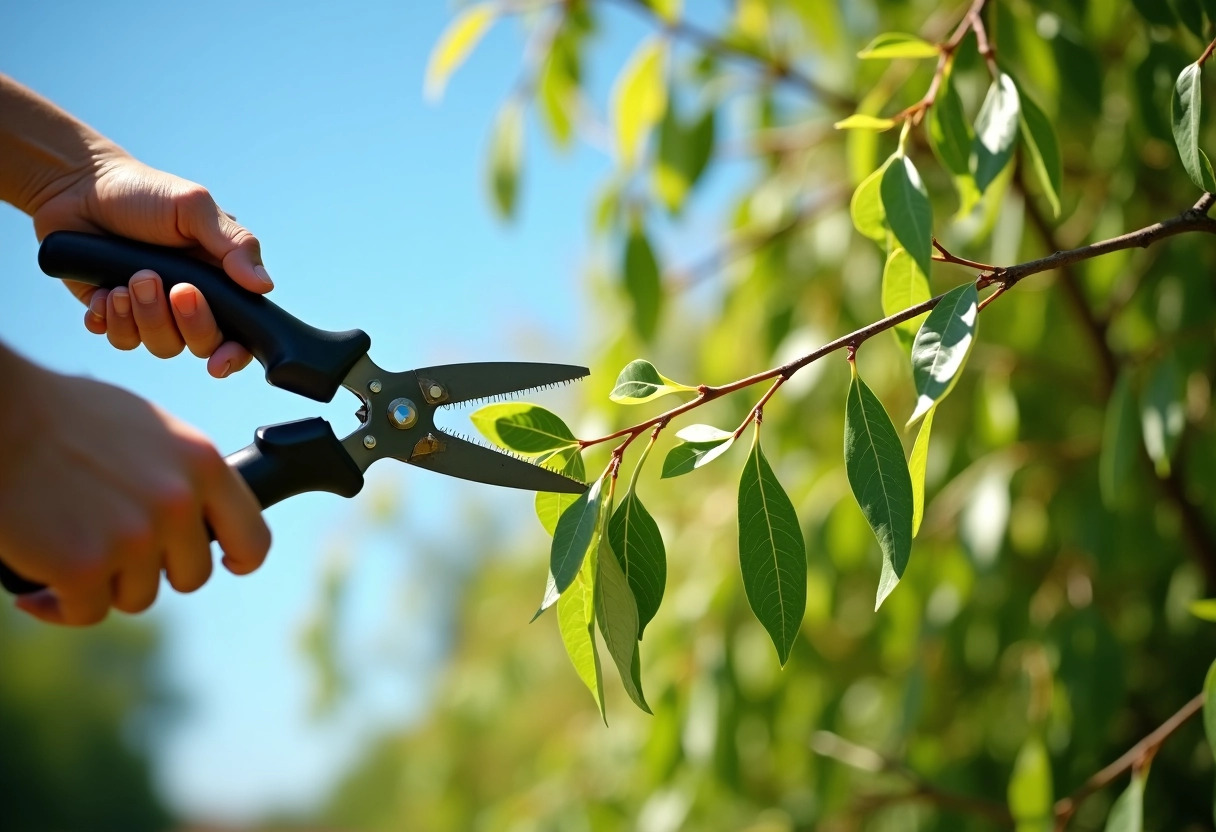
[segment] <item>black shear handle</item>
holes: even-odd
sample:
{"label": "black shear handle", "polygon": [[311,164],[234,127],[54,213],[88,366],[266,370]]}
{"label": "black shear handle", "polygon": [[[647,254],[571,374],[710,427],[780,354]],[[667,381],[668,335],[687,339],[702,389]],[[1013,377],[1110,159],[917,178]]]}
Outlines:
{"label": "black shear handle", "polygon": [[48,235],[40,246],[39,265],[47,275],[110,289],[127,285],[134,272],[150,268],[160,275],[166,292],[179,283],[193,284],[203,294],[224,337],[244,345],[264,367],[269,384],[318,401],[330,402],[349,370],[370,347],[370,337],[361,330],[334,332],[317,329],[295,318],[263,296],[242,289],[220,269],[185,255],[181,250],[148,245],[117,237],[61,231]]}
{"label": "black shear handle", "polygon": [[[364,481],[363,474],[340,443],[326,420],[314,417],[303,420],[258,428],[253,444],[228,456],[226,461],[238,471],[250,487],[262,508],[266,508],[286,498],[309,491],[326,491],[350,498],[360,491]],[[12,594],[19,595],[41,590],[45,585],[23,578],[0,561],[0,584]]]}

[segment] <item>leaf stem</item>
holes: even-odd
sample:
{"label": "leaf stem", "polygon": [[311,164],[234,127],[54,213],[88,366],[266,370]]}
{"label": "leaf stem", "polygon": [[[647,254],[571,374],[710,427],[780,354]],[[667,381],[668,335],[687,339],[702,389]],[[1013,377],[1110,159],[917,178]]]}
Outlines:
{"label": "leaf stem", "polygon": [[1216,49],[1216,39],[1214,39],[1205,49],[1195,63],[1201,68]]}
{"label": "leaf stem", "polygon": [[954,54],[969,31],[973,31],[977,25],[982,29],[983,24],[980,16],[987,0],[975,0],[962,18],[947,41],[938,44],[941,53],[930,84],[922,99],[891,118],[896,121],[910,120],[914,124],[918,124],[923,118],[925,114],[934,104],[941,85],[952,63]]}

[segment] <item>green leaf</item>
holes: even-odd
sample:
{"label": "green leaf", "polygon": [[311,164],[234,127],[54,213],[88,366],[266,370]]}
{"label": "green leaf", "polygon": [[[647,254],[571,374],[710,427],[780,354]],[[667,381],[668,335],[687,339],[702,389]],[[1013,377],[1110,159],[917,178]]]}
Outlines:
{"label": "green leaf", "polygon": [[1210,667],[1205,679],[1203,690],[1204,695],[1203,716],[1203,721],[1205,733],[1209,746],[1214,756],[1216,756],[1216,661]]}
{"label": "green leaf", "polygon": [[695,388],[675,382],[659,373],[652,363],[642,359],[636,359],[625,366],[620,373],[609,396],[610,400],[620,404],[637,405],[673,393],[695,391]]}
{"label": "green leaf", "polygon": [[478,42],[484,35],[497,16],[496,3],[478,3],[467,8],[457,16],[445,30],[430,55],[424,81],[424,91],[427,99],[436,100],[442,97],[443,91],[450,76],[466,59]]}
{"label": "green leaf", "polygon": [[854,114],[834,123],[835,129],[856,129],[871,130],[880,132],[888,130],[897,123],[892,119],[862,114]]}
{"label": "green leaf", "polygon": [[1191,601],[1188,607],[1191,614],[1200,619],[1211,622],[1216,622],[1216,598]]}
{"label": "green leaf", "polygon": [[670,478],[686,474],[712,461],[724,453],[732,446],[735,437],[733,433],[707,425],[698,424],[686,427],[675,435],[684,441],[670,450],[664,461],[661,478]]}
{"label": "green leaf", "polygon": [[550,554],[550,576],[552,583],[552,591],[548,591],[537,613],[541,613],[567,589],[577,575],[589,550],[596,544],[602,518],[602,487],[604,480],[600,477],[560,516],[555,529]]}
{"label": "green leaf", "polygon": [[1208,157],[1199,146],[1199,137],[1201,122],[1201,67],[1197,64],[1190,64],[1182,70],[1176,82],[1171,102],[1171,115],[1174,138],[1185,170],[1197,187],[1205,191],[1216,191],[1216,180]]}
{"label": "green leaf", "polygon": [[913,446],[909,461],[909,470],[913,491],[913,506],[912,537],[917,536],[923,517],[925,500],[924,496],[929,444],[935,408],[933,406],[925,415]]}
{"label": "green leaf", "polygon": [[516,99],[508,99],[500,110],[491,134],[488,162],[489,181],[494,207],[501,218],[508,219],[513,216],[516,204],[522,160],[524,136],[524,116],[521,104]]}
{"label": "green leaf", "polygon": [[631,488],[613,514],[609,522],[608,533],[609,542],[624,573],[637,605],[638,627],[636,638],[641,640],[646,625],[658,610],[664,593],[667,569],[664,544],[657,524]]}
{"label": "green leaf", "polygon": [[1138,446],[1137,414],[1129,374],[1125,372],[1119,376],[1107,405],[1101,451],[1099,459],[1099,484],[1104,505],[1112,510],[1121,506],[1125,499],[1128,483],[1133,474]]}
{"label": "green leaf", "polygon": [[577,673],[589,690],[606,724],[606,716],[604,703],[602,670],[594,637],[595,618],[594,595],[595,558],[587,558],[575,581],[557,601],[557,613],[560,633],[566,650]]}
{"label": "green leaf", "polygon": [[939,47],[910,34],[895,32],[879,34],[856,55],[861,59],[936,58],[940,53]]}
{"label": "green leaf", "polygon": [[599,540],[599,549],[597,559],[598,568],[595,586],[595,609],[597,621],[606,646],[616,665],[623,685],[631,700],[644,712],[652,713],[645,700],[641,685],[637,635],[639,631],[638,608],[629,584],[609,541],[609,535],[602,535]]}
{"label": "green leaf", "polygon": [[965,116],[961,99],[952,81],[953,74],[948,70],[944,76],[934,104],[929,110],[927,123],[929,140],[932,148],[945,168],[956,176],[971,177],[970,156],[974,136]]}
{"label": "green leaf", "polygon": [[1199,0],[1169,0],[1177,16],[1190,32],[1202,40],[1207,38],[1204,29],[1204,11]]}
{"label": "green leaf", "polygon": [[524,456],[534,456],[576,445],[577,440],[562,420],[550,411],[537,405],[523,402],[502,402],[485,406],[471,414],[470,418],[474,426],[482,435],[495,444]]}
{"label": "green leaf", "polygon": [[[882,304],[883,314],[887,316],[897,313],[917,304],[930,299],[931,295],[927,278],[910,255],[901,247],[896,247],[888,254],[882,277]],[[897,325],[894,330],[904,344],[909,348],[925,316],[921,315]]]}
{"label": "green leaf", "polygon": [[564,30],[555,39],[542,66],[537,85],[537,96],[538,110],[556,144],[562,148],[568,147],[572,138],[578,101],[579,70],[578,39]]}
{"label": "green leaf", "polygon": [[655,189],[668,211],[674,214],[679,212],[688,194],[706,168],[713,151],[715,132],[715,111],[708,107],[692,124],[685,124],[680,120],[675,107],[669,107],[661,123],[659,133],[658,156],[654,170]]}
{"label": "green leaf", "polygon": [[847,398],[844,437],[844,452],[847,474],[852,491],[880,546],[883,562],[876,602],[876,610],[894,588],[905,571],[910,555],[914,506],[911,478],[899,438],[883,406],[857,374],[854,364],[853,375]]}
{"label": "green leaf", "polygon": [[881,181],[881,200],[887,222],[899,243],[905,248],[925,275],[929,274],[932,248],[931,244],[932,212],[928,194],[916,168],[908,157],[896,154],[886,168]]}
{"label": "green leaf", "polygon": [[908,424],[912,424],[949,393],[955,384],[968,356],[973,343],[978,315],[978,294],[974,283],[968,282],[948,291],[929,314],[920,328],[913,343],[912,360],[913,376],[918,398]]}
{"label": "green leaf", "polygon": [[644,228],[639,224],[634,224],[626,238],[622,269],[624,285],[633,305],[633,324],[640,337],[649,343],[655,335],[662,302],[662,290],[659,266]]}
{"label": "green leaf", "polygon": [[[563,493],[538,492],[535,499],[535,512],[548,535],[553,536],[559,519],[568,507],[578,500],[579,495]],[[551,468],[581,481],[586,477],[584,464],[581,453],[577,447],[562,449],[551,455],[541,463],[545,467]]]}
{"label": "green leaf", "polygon": [[1041,739],[1037,736],[1032,736],[1025,741],[1016,758],[1008,789],[1008,804],[1018,832],[1051,832],[1054,816],[1052,775],[1050,757]]}
{"label": "green leaf", "polygon": [[1019,88],[1020,124],[1022,142],[1045,196],[1052,208],[1053,216],[1058,217],[1061,211],[1062,166],[1059,144],[1053,123],[1034,101]]}
{"label": "green leaf", "polygon": [[1132,4],[1148,22],[1160,25],[1172,26],[1178,21],[1169,5],[1161,0],[1132,0]]}
{"label": "green leaf", "polygon": [[633,54],[617,79],[612,92],[612,115],[616,138],[617,155],[623,167],[631,167],[637,162],[642,144],[647,134],[662,117],[667,105],[667,93],[664,76],[666,53],[663,40],[656,37],[644,41]]}
{"label": "green leaf", "polygon": [[1169,476],[1172,459],[1177,450],[1185,426],[1184,385],[1175,359],[1172,354],[1162,359],[1150,372],[1141,395],[1140,414],[1143,438],[1148,455],[1154,463],[1157,474],[1163,478]]}
{"label": "green leaf", "polygon": [[744,588],[752,611],[770,635],[783,667],[788,659],[805,613],[807,584],[807,559],[802,531],[792,503],[780,484],[762,452],[757,424],[754,442],[740,479],[738,498],[739,549]]}
{"label": "green leaf", "polygon": [[1128,787],[1114,802],[1109,813],[1105,827],[1105,832],[1143,832],[1144,827],[1143,818],[1144,811],[1143,805],[1148,769],[1143,766],[1133,770]]}
{"label": "green leaf", "polygon": [[975,129],[976,134],[971,153],[973,174],[979,191],[983,193],[1012,159],[1019,128],[1020,103],[1017,87],[1009,75],[1002,72],[998,79],[992,83],[978,114]]}
{"label": "green leaf", "polygon": [[881,194],[882,182],[885,172],[895,157],[891,157],[879,168],[862,180],[854,192],[850,204],[850,214],[854,225],[861,234],[881,244],[885,244],[888,232]]}

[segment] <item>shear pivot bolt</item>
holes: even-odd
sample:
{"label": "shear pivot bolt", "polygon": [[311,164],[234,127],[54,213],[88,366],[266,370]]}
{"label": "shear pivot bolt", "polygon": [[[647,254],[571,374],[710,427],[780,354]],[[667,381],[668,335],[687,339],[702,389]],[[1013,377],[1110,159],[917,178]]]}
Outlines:
{"label": "shear pivot bolt", "polygon": [[388,415],[390,423],[399,430],[405,430],[414,426],[418,420],[418,410],[416,405],[410,400],[406,398],[399,398],[392,401],[388,407]]}
{"label": "shear pivot bolt", "polygon": [[369,382],[368,387],[371,393],[376,394],[381,392],[382,388],[382,384],[380,380],[376,379]]}
{"label": "shear pivot bolt", "polygon": [[442,386],[438,384],[431,384],[428,390],[428,395],[433,399],[439,399],[443,397],[445,392]]}
{"label": "shear pivot bolt", "polygon": [[376,438],[372,435],[368,435],[364,436],[363,441],[363,445],[368,449],[372,449],[376,446],[377,442]]}

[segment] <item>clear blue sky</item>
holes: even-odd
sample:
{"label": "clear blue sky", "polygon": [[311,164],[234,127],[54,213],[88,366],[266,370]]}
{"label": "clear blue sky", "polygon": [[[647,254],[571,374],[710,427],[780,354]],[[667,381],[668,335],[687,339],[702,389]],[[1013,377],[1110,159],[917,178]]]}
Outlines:
{"label": "clear blue sky", "polygon": [[[372,357],[388,370],[463,360],[540,359],[587,363],[593,349],[582,289],[589,246],[587,205],[610,165],[602,154],[585,148],[557,155],[531,120],[521,218],[509,228],[494,219],[485,196],[483,165],[488,125],[517,74],[522,48],[518,22],[501,21],[452,81],[442,104],[427,104],[420,93],[427,56],[452,13],[447,3],[177,3],[125,0],[106,3],[10,3],[0,15],[0,70],[35,88],[151,164],[202,183],[261,239],[277,302],[313,325],[334,329],[361,327],[373,335]],[[307,806],[322,793],[368,730],[418,713],[437,648],[417,598],[427,593],[415,555],[434,546],[392,536],[359,534],[378,492],[402,508],[409,528],[457,553],[463,544],[449,532],[465,501],[490,499],[505,514],[530,515],[531,494],[497,492],[381,462],[360,499],[307,494],[275,507],[267,515],[276,538],[270,560],[256,575],[238,580],[223,574],[192,597],[165,593],[152,614],[165,625],[170,681],[186,693],[191,708],[157,747],[161,785],[172,805],[188,813],[238,821],[274,808]],[[211,380],[195,358],[159,361],[144,353],[120,353],[82,329],[82,307],[35,266],[36,244],[28,218],[0,204],[0,274],[8,294],[0,314],[0,338],[54,369],[97,376],[140,393],[205,430],[225,453],[249,443],[255,426],[323,413],[342,436],[354,427],[354,399],[341,392],[335,404],[320,406],[266,386],[258,366],[224,382]],[[337,551],[350,558],[352,587],[340,645],[358,680],[353,704],[331,721],[316,723],[308,715],[312,679],[299,647],[300,634],[321,594],[321,575]],[[632,14],[618,13],[598,44],[592,81],[600,99],[644,29]]]}

